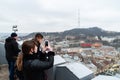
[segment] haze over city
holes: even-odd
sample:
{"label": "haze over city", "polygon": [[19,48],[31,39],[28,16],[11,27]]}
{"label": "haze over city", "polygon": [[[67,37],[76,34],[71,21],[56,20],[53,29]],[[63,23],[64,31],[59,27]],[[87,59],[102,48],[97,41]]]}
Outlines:
{"label": "haze over city", "polygon": [[[103,29],[110,31],[117,31],[119,32],[120,25],[119,20],[120,22],[120,8],[119,10],[120,4],[119,6],[120,1],[118,0],[0,0],[0,28],[1,32],[10,32],[12,31],[12,27],[13,25],[17,25],[20,33],[40,32],[58,32],[75,28],[85,28],[97,26]],[[78,11],[79,9],[80,21],[80,26],[78,26]]]}

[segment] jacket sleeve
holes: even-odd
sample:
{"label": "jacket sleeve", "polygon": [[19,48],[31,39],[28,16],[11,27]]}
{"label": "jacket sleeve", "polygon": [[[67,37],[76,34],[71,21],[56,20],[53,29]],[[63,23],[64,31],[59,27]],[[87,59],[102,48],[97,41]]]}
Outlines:
{"label": "jacket sleeve", "polygon": [[33,60],[30,65],[31,69],[36,69],[37,70],[42,69],[43,70],[48,69],[52,67],[54,62],[54,55],[53,57],[52,55],[48,57],[48,61],[42,61],[38,59]]}
{"label": "jacket sleeve", "polygon": [[18,44],[17,42],[13,42],[13,46],[15,54],[18,55],[18,53],[22,50],[19,49]]}

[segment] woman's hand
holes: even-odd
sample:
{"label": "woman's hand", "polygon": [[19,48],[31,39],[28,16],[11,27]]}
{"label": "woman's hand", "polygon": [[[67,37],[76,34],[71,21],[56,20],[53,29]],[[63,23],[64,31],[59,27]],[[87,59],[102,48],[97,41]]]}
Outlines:
{"label": "woman's hand", "polygon": [[49,46],[47,46],[43,48],[43,51],[46,52],[53,51],[53,49]]}

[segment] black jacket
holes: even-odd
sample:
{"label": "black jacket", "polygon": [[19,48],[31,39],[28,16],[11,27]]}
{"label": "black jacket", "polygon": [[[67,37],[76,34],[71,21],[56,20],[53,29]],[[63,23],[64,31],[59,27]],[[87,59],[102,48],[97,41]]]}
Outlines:
{"label": "black jacket", "polygon": [[[44,70],[51,68],[53,65],[54,60],[54,56],[52,55],[48,55],[48,61],[41,61],[40,59],[33,55],[25,55],[23,59],[23,66],[24,80],[45,80],[45,75]],[[53,53],[54,54],[53,52],[49,52],[48,54],[49,54]]]}
{"label": "black jacket", "polygon": [[40,60],[44,61],[47,60],[47,54],[45,53],[43,53],[42,49],[40,45],[42,45],[37,41],[36,41],[38,45],[37,48],[38,46],[37,54]]}
{"label": "black jacket", "polygon": [[14,38],[10,37],[8,37],[5,41],[5,45],[6,59],[9,61],[15,61],[17,56],[20,51],[19,47],[18,49],[18,44]]}

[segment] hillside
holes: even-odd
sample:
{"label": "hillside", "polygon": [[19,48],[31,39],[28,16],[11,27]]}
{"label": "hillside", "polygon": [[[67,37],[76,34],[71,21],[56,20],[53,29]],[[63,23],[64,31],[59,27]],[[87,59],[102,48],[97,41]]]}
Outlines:
{"label": "hillside", "polygon": [[[54,36],[64,37],[69,35],[70,36],[78,36],[82,34],[86,35],[87,36],[115,36],[120,35],[120,32],[107,31],[97,27],[94,27],[90,28],[77,28],[69,30],[67,30],[63,32],[49,32],[51,33],[41,32],[45,37],[45,35]],[[24,38],[27,37],[25,38],[33,37],[34,36],[36,32],[32,33],[26,36],[24,36]]]}
{"label": "hillside", "polygon": [[78,28],[66,31],[63,32],[63,35],[75,35],[73,36],[83,34],[91,36],[113,36],[120,35],[120,32],[106,31],[100,28],[96,27],[91,27],[93,28]]}

